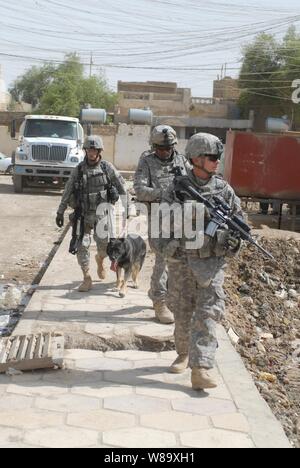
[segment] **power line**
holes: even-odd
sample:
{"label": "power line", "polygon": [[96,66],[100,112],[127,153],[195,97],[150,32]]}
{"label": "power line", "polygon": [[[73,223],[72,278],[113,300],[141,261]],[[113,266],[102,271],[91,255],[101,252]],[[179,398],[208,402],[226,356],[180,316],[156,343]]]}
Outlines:
{"label": "power line", "polygon": [[[219,72],[220,68],[217,63],[200,66],[181,66],[182,60],[199,63],[205,53],[208,58],[220,48],[223,52],[237,49],[243,40],[247,40],[261,32],[271,32],[276,35],[282,34],[283,28],[300,20],[300,15],[283,8],[277,11],[256,5],[255,12],[251,6],[242,6],[231,2],[227,4],[215,1],[173,0],[132,0],[126,3],[126,9],[123,0],[102,1],[86,0],[84,7],[79,1],[38,0],[34,2],[37,8],[32,11],[30,24],[26,19],[23,11],[28,9],[28,3],[34,3],[29,0],[17,6],[4,0],[0,0],[0,10],[3,21],[0,33],[0,55],[8,61],[50,63],[58,64],[63,63],[62,54],[76,50],[84,56],[83,65],[91,68],[90,51],[93,52],[92,66],[114,70],[134,71],[141,74],[148,71],[166,73],[175,71],[178,77],[185,73],[197,74],[197,80],[204,75],[209,76],[214,72]],[[212,23],[203,23],[200,13],[206,12],[214,19]],[[22,30],[22,41],[10,40],[11,33]],[[243,73],[239,79],[262,77],[262,73]],[[224,25],[224,21],[220,22],[220,15],[230,18],[230,24]],[[257,13],[268,14],[268,18],[257,21]],[[240,67],[228,66],[228,72],[240,72]],[[290,74],[299,73],[296,62],[295,67],[290,69]],[[264,76],[276,76],[275,72]],[[236,24],[234,18],[239,19],[240,23]],[[226,56],[221,58],[226,62]]]}

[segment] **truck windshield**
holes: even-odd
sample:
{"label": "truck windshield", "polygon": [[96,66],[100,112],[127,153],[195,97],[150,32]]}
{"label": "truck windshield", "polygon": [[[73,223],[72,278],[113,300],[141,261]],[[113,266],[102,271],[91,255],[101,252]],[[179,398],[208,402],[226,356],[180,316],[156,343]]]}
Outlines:
{"label": "truck windshield", "polygon": [[69,121],[49,120],[27,120],[25,129],[24,133],[24,137],[32,138],[36,137],[53,138],[59,138],[64,139],[73,140],[77,139],[77,123]]}

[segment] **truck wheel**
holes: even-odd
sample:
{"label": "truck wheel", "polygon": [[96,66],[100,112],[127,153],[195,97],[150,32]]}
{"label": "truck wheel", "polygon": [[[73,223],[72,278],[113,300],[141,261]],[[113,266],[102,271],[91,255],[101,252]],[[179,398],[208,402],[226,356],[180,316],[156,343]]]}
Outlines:
{"label": "truck wheel", "polygon": [[19,175],[14,175],[13,177],[14,189],[15,193],[22,193],[23,191],[23,177]]}

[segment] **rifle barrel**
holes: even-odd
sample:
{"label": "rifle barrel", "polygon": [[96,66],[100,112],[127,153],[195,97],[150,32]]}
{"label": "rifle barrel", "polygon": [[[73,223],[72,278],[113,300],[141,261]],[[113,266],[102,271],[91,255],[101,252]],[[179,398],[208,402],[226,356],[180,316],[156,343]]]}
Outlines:
{"label": "rifle barrel", "polygon": [[[240,233],[242,241],[243,239],[254,245],[266,256],[272,260],[276,262],[276,259],[270,253],[254,240],[250,233],[250,227],[248,232],[242,227],[241,223],[237,222],[228,215],[228,213],[221,213],[217,211],[218,206],[214,206],[212,202],[208,200],[200,194],[197,189],[190,185],[185,178],[181,178],[180,181],[182,188],[191,196],[195,197],[197,201],[199,201],[205,205],[211,212],[212,216],[215,216],[230,228]],[[247,226],[245,222],[245,226]]]}

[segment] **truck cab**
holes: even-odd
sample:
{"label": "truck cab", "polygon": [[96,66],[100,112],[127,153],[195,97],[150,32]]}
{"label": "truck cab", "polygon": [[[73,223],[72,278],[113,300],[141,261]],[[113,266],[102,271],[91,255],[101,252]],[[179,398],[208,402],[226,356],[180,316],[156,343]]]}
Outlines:
{"label": "truck cab", "polygon": [[20,128],[20,135],[19,139],[20,143],[15,153],[14,161],[13,176],[14,188],[16,193],[21,193],[26,186],[37,187],[42,186],[56,188],[62,188],[69,178],[73,170],[84,158],[85,154],[83,149],[84,131],[78,119],[69,117],[40,115],[27,115]]}

